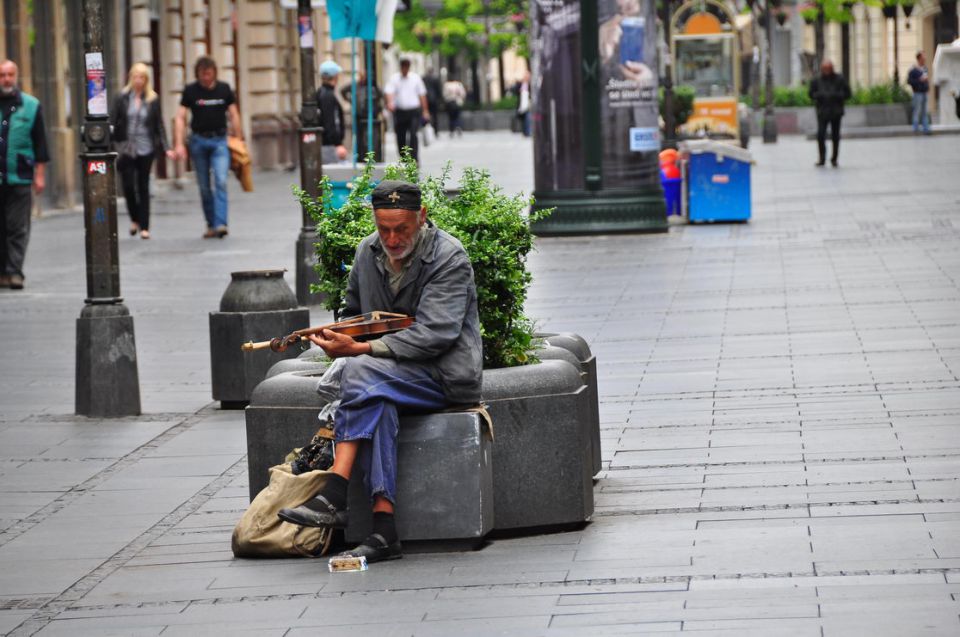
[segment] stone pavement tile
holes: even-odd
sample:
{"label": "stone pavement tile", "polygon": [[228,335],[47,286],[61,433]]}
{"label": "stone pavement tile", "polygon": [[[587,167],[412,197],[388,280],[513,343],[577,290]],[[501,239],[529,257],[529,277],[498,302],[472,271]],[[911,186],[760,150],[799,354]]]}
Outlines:
{"label": "stone pavement tile", "polygon": [[916,452],[921,450],[934,452],[938,451],[943,452],[960,447],[960,415],[955,422],[947,424],[925,423],[921,421],[896,426],[897,435],[905,450]]}
{"label": "stone pavement tile", "polygon": [[789,306],[786,311],[790,327],[788,337],[792,350],[796,354],[806,354],[847,352],[851,343],[848,337],[851,332],[855,334],[853,325],[845,306],[823,306],[799,307]]}
{"label": "stone pavement tile", "polygon": [[789,343],[780,335],[751,335],[745,336],[741,335],[725,334],[722,341],[721,360],[725,361],[732,359],[754,357],[785,356],[789,354]]}
{"label": "stone pavement tile", "polygon": [[883,396],[884,401],[892,415],[904,415],[908,413],[927,412],[938,412],[946,410],[960,410],[960,388],[950,388],[941,390],[935,390],[919,389],[905,392],[897,391],[885,392]]}
{"label": "stone pavement tile", "polygon": [[879,424],[868,427],[857,427],[849,430],[839,425],[836,429],[803,430],[802,439],[803,448],[807,453],[807,458],[835,457],[839,454],[855,455],[867,452],[885,452],[901,454],[903,450],[894,428],[887,424]]}
{"label": "stone pavement tile", "polygon": [[743,487],[729,487],[718,489],[705,489],[700,500],[701,507],[751,507],[781,505],[806,505],[809,500],[807,487],[801,486],[770,486],[759,488],[751,486]]}
{"label": "stone pavement tile", "polygon": [[707,463],[709,456],[707,447],[700,448],[653,450],[645,451],[639,450],[617,451],[611,460],[611,467],[663,466],[700,464]]}
{"label": "stone pavement tile", "polygon": [[382,636],[387,637],[447,637],[451,635],[462,637],[483,637],[491,635],[519,636],[523,635],[532,636],[545,634],[549,621],[549,616],[532,616],[528,617],[494,618],[477,620],[455,620],[396,623],[390,622],[388,618],[384,618],[384,624],[369,631],[366,626],[348,626],[341,629],[327,629],[326,624],[321,622],[301,628],[295,628],[286,633],[289,637],[323,634],[338,637]]}
{"label": "stone pavement tile", "polygon": [[956,635],[960,627],[956,606],[948,603],[913,603],[886,599],[884,603],[869,603],[860,601],[854,604],[821,604],[823,636],[860,634],[913,635]]}
{"label": "stone pavement tile", "polygon": [[759,427],[754,428],[734,430],[717,428],[711,431],[709,437],[710,445],[712,449],[727,447],[758,445],[779,446],[790,448],[796,447],[802,442],[800,428],[794,428],[792,423],[779,430],[771,428],[765,431]]}
{"label": "stone pavement tile", "polygon": [[864,482],[902,480],[913,477],[908,471],[908,466],[901,461],[869,462],[853,462],[849,461],[841,463],[827,463],[809,464],[806,468],[809,484],[819,484],[845,482]]}
{"label": "stone pavement tile", "polygon": [[726,487],[751,487],[796,485],[803,484],[806,477],[804,465],[799,464],[794,466],[788,465],[782,465],[774,467],[767,466],[759,467],[760,471],[736,471],[718,472],[712,467],[706,471],[703,480],[705,491]]}
{"label": "stone pavement tile", "polygon": [[3,480],[0,491],[29,491],[39,487],[46,491],[65,491],[84,482],[114,463],[115,459],[98,458],[94,459],[73,459],[69,461],[56,463],[56,471],[50,471],[49,463],[36,460],[23,462],[5,462],[0,465]]}
{"label": "stone pavement tile", "polygon": [[873,558],[882,556],[883,560],[936,559],[937,557],[927,531],[923,525],[858,525],[852,519],[849,525],[826,526],[810,525],[810,541],[816,561],[820,564],[836,561],[868,561]]}
{"label": "stone pavement tile", "polygon": [[847,306],[856,330],[882,328],[913,328],[918,326],[918,322],[910,308],[904,302],[893,302],[889,303],[866,303]]}
{"label": "stone pavement tile", "polygon": [[[791,315],[791,332],[786,339],[789,345],[790,351],[794,358],[794,364],[807,363],[808,367],[816,363],[829,363],[831,359],[821,359],[822,356],[838,356],[837,362],[849,364],[853,363],[857,360],[856,355],[861,351],[862,345],[856,333],[853,329],[831,331],[819,329],[815,330],[804,329],[803,323],[795,326]],[[813,359],[811,363],[807,361],[808,357]]]}
{"label": "stone pavement tile", "polygon": [[832,574],[857,572],[883,572],[888,571],[903,572],[911,572],[927,569],[948,569],[952,570],[960,568],[960,558],[902,558],[879,556],[870,559],[846,559],[816,560],[817,573]]}
{"label": "stone pavement tile", "polygon": [[34,610],[0,610],[0,634],[7,634],[34,614]]}
{"label": "stone pavement tile", "polygon": [[919,350],[932,348],[932,343],[924,330],[919,328],[873,329],[859,329],[858,333],[863,344],[863,351],[868,352],[912,350]]}
{"label": "stone pavement tile", "polygon": [[820,620],[815,616],[811,616],[803,613],[795,616],[788,616],[774,619],[764,618],[739,618],[723,620],[694,620],[684,622],[684,633],[691,632],[698,635],[704,634],[733,635],[820,635]]}
{"label": "stone pavement tile", "polygon": [[[4,555],[0,560],[0,590],[4,594],[18,597],[42,595],[56,595],[102,563],[103,559],[72,559],[64,557],[46,558],[39,550],[21,554],[18,559],[9,555],[9,551],[4,550]],[[4,549],[10,548],[8,544]]]}
{"label": "stone pavement tile", "polygon": [[681,338],[658,338],[653,353],[650,357],[652,361],[662,362],[672,360],[692,360],[713,358],[719,355],[722,345],[722,339],[718,336],[687,335]]}
{"label": "stone pavement tile", "polygon": [[937,349],[955,349],[960,348],[960,330],[957,329],[957,315],[953,315],[953,319],[949,325],[925,325],[927,334]]}

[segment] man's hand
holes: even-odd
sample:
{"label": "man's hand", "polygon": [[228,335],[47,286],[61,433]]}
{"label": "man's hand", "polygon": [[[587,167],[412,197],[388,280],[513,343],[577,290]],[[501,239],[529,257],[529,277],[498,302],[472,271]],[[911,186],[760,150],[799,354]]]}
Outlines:
{"label": "man's hand", "polygon": [[33,190],[38,195],[42,194],[45,188],[45,164],[36,164],[33,181]]}
{"label": "man's hand", "polygon": [[325,329],[319,334],[312,334],[308,335],[309,340],[323,349],[326,354],[332,358],[349,357],[370,353],[372,347],[367,343],[362,343],[355,340],[351,337],[347,335],[337,333],[330,330]]}

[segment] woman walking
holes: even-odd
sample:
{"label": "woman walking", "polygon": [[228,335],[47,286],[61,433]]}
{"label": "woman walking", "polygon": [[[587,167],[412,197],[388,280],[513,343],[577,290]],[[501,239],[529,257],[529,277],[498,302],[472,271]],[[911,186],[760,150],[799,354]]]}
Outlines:
{"label": "woman walking", "polygon": [[150,82],[149,67],[142,63],[136,63],[130,68],[127,85],[117,99],[111,112],[111,122],[113,126],[115,147],[118,153],[118,170],[121,176],[122,186],[131,222],[129,235],[134,236],[139,232],[141,239],[149,239],[150,210],[149,187],[150,174],[154,158],[159,153],[165,153],[173,159],[173,153],[169,150],[158,97]]}

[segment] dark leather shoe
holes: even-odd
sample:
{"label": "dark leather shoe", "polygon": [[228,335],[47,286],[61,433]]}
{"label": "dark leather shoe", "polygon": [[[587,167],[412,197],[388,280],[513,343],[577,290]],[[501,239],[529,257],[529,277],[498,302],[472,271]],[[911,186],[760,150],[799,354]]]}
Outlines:
{"label": "dark leather shoe", "polygon": [[373,533],[366,538],[363,542],[354,549],[340,553],[337,557],[365,557],[368,564],[376,562],[402,558],[402,547],[400,541],[398,540],[392,544],[388,544],[385,538],[381,535],[377,533]]}
{"label": "dark leather shoe", "polygon": [[332,504],[322,495],[317,495],[307,503],[294,508],[283,508],[278,513],[278,517],[282,520],[294,524],[310,527],[321,527],[344,528],[348,525],[348,511],[340,510]]}

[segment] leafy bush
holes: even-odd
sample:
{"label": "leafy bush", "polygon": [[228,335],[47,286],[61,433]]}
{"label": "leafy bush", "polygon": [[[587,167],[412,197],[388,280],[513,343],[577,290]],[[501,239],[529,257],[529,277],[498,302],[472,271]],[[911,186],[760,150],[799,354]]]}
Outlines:
{"label": "leafy bush", "polygon": [[868,104],[881,104],[902,103],[911,101],[910,95],[902,86],[891,81],[868,87],[856,87],[852,92],[851,104],[863,105]]}
{"label": "leafy bush", "polygon": [[[462,174],[457,195],[452,200],[446,196],[445,187],[450,171],[449,164],[439,177],[420,178],[415,162],[406,154],[400,163],[386,166],[385,179],[400,179],[419,184],[429,216],[436,225],[461,241],[473,266],[478,298],[478,307],[484,351],[484,365],[489,368],[519,365],[534,361],[529,353],[533,346],[534,324],[523,314],[523,307],[532,277],[526,267],[526,257],[534,245],[525,211],[533,201],[520,195],[509,196],[493,183],[486,171],[469,168]],[[314,289],[326,295],[325,308],[338,313],[342,305],[349,271],[358,245],[364,237],[375,231],[369,200],[374,185],[372,156],[368,156],[367,163],[344,204],[338,209],[330,209],[331,186],[326,176],[322,179],[319,199],[314,199],[298,188],[293,188],[296,195],[315,220],[318,236],[317,248],[319,284]],[[530,212],[529,220],[542,219],[549,211]]]}
{"label": "leafy bush", "polygon": [[[852,90],[852,96],[848,103],[854,105],[888,104],[893,103],[909,102],[911,98],[908,92],[901,86],[888,82],[868,87],[857,87]],[[808,86],[804,84],[796,87],[774,87],[774,107],[798,107],[813,106],[813,101],[809,98]],[[759,108],[765,107],[766,102],[765,90],[760,90],[759,95]],[[751,105],[751,97],[743,94],[739,99],[747,105]]]}

